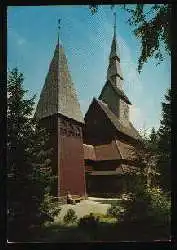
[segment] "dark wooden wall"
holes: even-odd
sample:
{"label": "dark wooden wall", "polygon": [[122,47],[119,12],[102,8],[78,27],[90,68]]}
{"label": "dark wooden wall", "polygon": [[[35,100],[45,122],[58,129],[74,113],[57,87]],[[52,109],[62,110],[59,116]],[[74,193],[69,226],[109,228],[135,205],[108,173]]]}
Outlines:
{"label": "dark wooden wall", "polygon": [[113,193],[117,194],[121,193],[124,187],[123,186],[123,178],[120,176],[95,176],[87,175],[87,189],[88,195],[95,195],[97,194],[101,196],[103,194]]}
{"label": "dark wooden wall", "polygon": [[60,141],[60,146],[59,173],[59,192],[61,196],[66,194],[69,190],[71,194],[84,195],[85,195],[85,175],[83,151],[83,143],[81,139],[82,138],[69,137],[65,136],[61,136]]}
{"label": "dark wooden wall", "polygon": [[48,147],[53,149],[53,154],[51,158],[52,162],[51,164],[53,171],[57,176],[58,178],[53,188],[53,192],[52,192],[54,196],[61,196],[65,195],[68,190],[72,194],[85,195],[86,190],[85,185],[85,180],[84,157],[83,144],[82,127],[83,125],[73,120],[60,115],[52,115],[54,116],[44,118],[40,122],[41,126],[45,127],[49,133],[49,140]]}
{"label": "dark wooden wall", "polygon": [[89,110],[85,117],[84,139],[84,143],[88,144],[97,145],[110,143],[116,132],[115,130],[108,119],[106,119],[106,117],[104,113],[99,106],[95,103]]}

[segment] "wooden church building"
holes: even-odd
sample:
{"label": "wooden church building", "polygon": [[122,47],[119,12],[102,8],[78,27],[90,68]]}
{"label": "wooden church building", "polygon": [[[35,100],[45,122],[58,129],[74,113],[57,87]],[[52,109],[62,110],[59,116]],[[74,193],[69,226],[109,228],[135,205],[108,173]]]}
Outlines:
{"label": "wooden church building", "polygon": [[[137,172],[136,163],[136,150],[141,140],[140,136],[129,120],[129,106],[131,103],[123,90],[124,79],[121,71],[120,62],[120,56],[116,39],[116,22],[114,28],[114,32],[109,59],[109,65],[107,71],[107,80],[102,90],[98,99],[94,98],[91,103],[84,119],[82,115],[73,82],[69,71],[63,46],[58,41],[55,49],[53,58],[50,64],[49,68],[36,110],[35,116],[40,120],[41,125],[48,129],[50,135],[49,146],[53,148],[52,165],[53,170],[57,177],[57,181],[53,189],[54,196],[61,196],[66,195],[67,191],[71,193],[83,196],[91,194],[102,193],[120,193],[131,181],[131,173]],[[128,182],[121,181],[126,179],[128,175]]]}

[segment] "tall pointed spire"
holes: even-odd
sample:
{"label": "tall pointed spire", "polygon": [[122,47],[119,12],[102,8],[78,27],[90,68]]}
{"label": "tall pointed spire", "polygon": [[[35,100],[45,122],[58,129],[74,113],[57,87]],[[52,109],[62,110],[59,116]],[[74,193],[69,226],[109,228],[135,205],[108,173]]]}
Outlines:
{"label": "tall pointed spire", "polygon": [[117,45],[116,34],[116,30],[117,26],[116,21],[116,13],[114,13],[114,31],[113,38],[112,42],[110,55],[109,58],[109,66],[107,72],[107,80],[110,80],[114,86],[115,86],[120,89],[122,89],[122,82],[123,78],[120,66],[120,56],[119,49]]}
{"label": "tall pointed spire", "polygon": [[58,21],[58,32],[57,45],[55,49],[53,58],[50,64],[48,73],[45,80],[45,83],[41,92],[40,98],[36,110],[36,116],[40,119],[50,116],[54,114],[60,114],[69,118],[71,118],[79,122],[83,123],[83,118],[77,96],[68,67],[67,60],[63,47],[60,43],[59,39],[60,39],[59,35],[60,29],[60,18]]}

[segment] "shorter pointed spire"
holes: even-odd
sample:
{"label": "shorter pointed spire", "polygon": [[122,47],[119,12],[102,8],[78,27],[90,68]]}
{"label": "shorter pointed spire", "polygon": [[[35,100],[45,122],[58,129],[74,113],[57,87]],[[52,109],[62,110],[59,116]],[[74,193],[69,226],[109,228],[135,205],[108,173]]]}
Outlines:
{"label": "shorter pointed spire", "polygon": [[117,44],[116,33],[117,24],[116,23],[116,13],[114,13],[114,33],[112,42],[110,55],[109,58],[109,64],[107,72],[107,80],[110,80],[113,84],[115,86],[118,88],[122,89],[122,82],[123,78],[120,66],[120,58],[119,49]]}

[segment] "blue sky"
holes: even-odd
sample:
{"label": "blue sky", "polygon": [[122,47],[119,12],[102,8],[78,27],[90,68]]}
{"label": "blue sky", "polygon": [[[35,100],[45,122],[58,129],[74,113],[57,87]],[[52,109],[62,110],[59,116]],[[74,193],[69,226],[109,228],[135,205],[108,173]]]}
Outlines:
{"label": "blue sky", "polygon": [[[37,101],[44,83],[48,68],[53,55],[57,40],[57,20],[61,17],[61,41],[64,47],[66,55],[68,59],[68,64],[77,93],[83,115],[87,111],[88,107],[91,102],[93,97],[98,97],[105,82],[109,56],[113,33],[113,12],[109,6],[100,6],[97,15],[92,15],[87,5],[83,6],[78,6],[44,6],[8,7],[7,34],[7,52],[8,68],[12,69],[17,66],[25,75],[24,87],[29,90],[29,95],[37,94]],[[153,127],[158,128],[161,115],[161,101],[164,100],[164,95],[171,82],[171,60],[168,55],[164,61],[160,65],[156,66],[156,61],[152,59],[144,65],[142,73],[139,75],[137,71],[137,63],[140,52],[140,44],[133,34],[130,26],[126,21],[128,18],[127,14],[116,5],[114,10],[117,14],[117,41],[120,49],[121,65],[124,78],[124,90],[133,105],[130,106],[130,119],[134,125],[138,130],[145,129],[149,130]]]}

